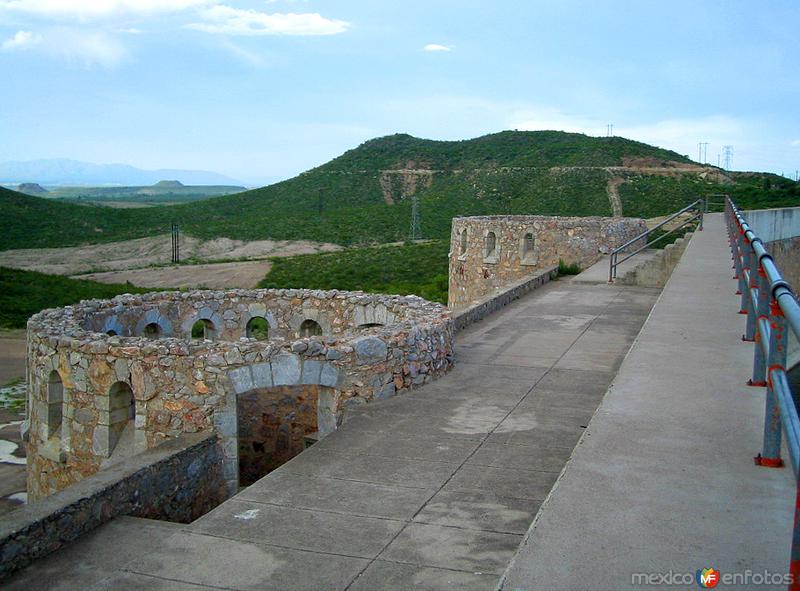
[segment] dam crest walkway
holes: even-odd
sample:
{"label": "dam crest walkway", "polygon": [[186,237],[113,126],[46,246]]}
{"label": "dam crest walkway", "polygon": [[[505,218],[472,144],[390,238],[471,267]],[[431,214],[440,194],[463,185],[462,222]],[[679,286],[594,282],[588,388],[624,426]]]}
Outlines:
{"label": "dam crest walkway", "polygon": [[760,447],[764,390],[744,386],[751,345],[739,341],[741,330],[722,219],[711,215],[703,232],[696,234],[664,291],[563,278],[540,288],[458,335],[456,366],[447,376],[408,394],[354,409],[337,431],[188,526],[126,517],[114,520],[73,544],[17,573],[4,588],[201,590],[328,589],[618,589],[630,586],[632,572],[718,567],[787,570],[794,488],[788,471],[755,468],[751,459]]}

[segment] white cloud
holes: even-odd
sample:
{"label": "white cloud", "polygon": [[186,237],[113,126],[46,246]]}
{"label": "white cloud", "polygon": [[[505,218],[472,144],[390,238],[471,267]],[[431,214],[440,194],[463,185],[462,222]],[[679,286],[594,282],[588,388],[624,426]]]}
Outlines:
{"label": "white cloud", "polygon": [[0,0],[0,11],[7,11],[28,14],[41,17],[57,19],[74,19],[83,20],[107,18],[121,15],[144,14],[159,14],[182,11],[191,8],[207,6],[216,0]]}
{"label": "white cloud", "polygon": [[439,44],[431,43],[424,46],[423,49],[424,51],[433,52],[448,52],[452,50],[452,47],[450,46]]}
{"label": "white cloud", "polygon": [[350,25],[347,21],[328,19],[317,13],[276,13],[270,14],[249,9],[239,9],[224,5],[215,5],[200,12],[205,22],[187,24],[186,27],[204,32],[233,35],[298,35],[302,36],[329,35],[341,33],[347,30]]}
{"label": "white cloud", "polygon": [[86,67],[99,66],[110,68],[117,66],[128,57],[128,53],[124,46],[114,37],[102,31],[66,28],[51,28],[35,34],[22,30],[1,45],[2,50],[28,49],[42,55]]}
{"label": "white cloud", "polygon": [[144,31],[140,29],[136,28],[124,28],[120,29],[117,29],[116,32],[121,33],[135,35],[139,35],[143,33]]}
{"label": "white cloud", "polygon": [[790,146],[795,147],[800,147],[800,139],[795,139],[790,142]]}
{"label": "white cloud", "polygon": [[12,37],[6,40],[0,45],[0,50],[9,51],[29,48],[34,45],[38,44],[41,40],[39,36],[29,31],[20,30]]}

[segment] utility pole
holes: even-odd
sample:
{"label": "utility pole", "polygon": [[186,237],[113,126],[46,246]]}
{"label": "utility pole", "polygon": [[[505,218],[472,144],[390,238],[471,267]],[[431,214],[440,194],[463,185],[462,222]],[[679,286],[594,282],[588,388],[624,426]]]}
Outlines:
{"label": "utility pole", "polygon": [[731,167],[731,163],[733,152],[733,145],[724,145],[723,148],[723,152],[725,164],[725,169],[729,171]]}
{"label": "utility pole", "polygon": [[717,167],[720,168],[721,168],[721,157],[719,153],[718,154],[718,162]]}
{"label": "utility pole", "polygon": [[709,142],[698,142],[698,162],[703,163],[707,163],[707,147],[709,144]]}
{"label": "utility pole", "polygon": [[412,195],[412,204],[411,221],[409,237],[410,241],[421,239],[420,218],[419,211],[418,198],[416,195]]}
{"label": "utility pole", "polygon": [[173,222],[171,225],[172,251],[171,256],[171,262],[176,264],[180,262],[180,256],[179,233],[179,226]]}

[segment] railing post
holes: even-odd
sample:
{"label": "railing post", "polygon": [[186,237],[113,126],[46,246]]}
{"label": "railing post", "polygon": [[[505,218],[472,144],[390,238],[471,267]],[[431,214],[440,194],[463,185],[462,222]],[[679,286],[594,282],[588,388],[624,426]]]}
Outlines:
{"label": "railing post", "polygon": [[742,230],[740,229],[738,244],[738,257],[739,261],[738,286],[737,295],[741,295],[740,302],[740,314],[746,314],[747,310],[746,306],[747,290],[748,281],[746,276],[748,268],[748,255],[747,250],[750,246]]}
{"label": "railing post", "polygon": [[760,266],[755,252],[752,243],[748,241],[748,266],[749,270],[748,277],[748,287],[746,293],[746,306],[747,314],[745,335],[743,337],[744,341],[752,342],[755,338],[757,316],[753,301],[753,293],[758,287],[758,275],[755,269]]}
{"label": "railing post", "polygon": [[762,334],[762,321],[769,323],[769,305],[770,297],[768,280],[762,266],[759,261],[758,268],[758,304],[756,324],[754,358],[752,377],[748,385],[763,387],[766,386],[766,359],[764,353],[762,344],[769,335]]}
{"label": "railing post", "polygon": [[698,208],[699,212],[699,220],[698,231],[703,231],[704,213],[708,211],[708,204],[707,199],[701,199],[701,202]]}
{"label": "railing post", "polygon": [[786,322],[782,311],[776,300],[772,299],[770,303],[770,341],[768,361],[764,433],[762,452],[754,458],[756,465],[768,467],[780,467],[784,465],[780,456],[782,428],[779,403],[773,387],[772,372],[776,369],[785,369],[787,347]]}
{"label": "railing post", "polygon": [[741,242],[741,234],[736,228],[734,235],[733,241],[734,275],[734,279],[740,279],[739,283],[737,286],[737,294],[740,294],[741,282],[741,277],[742,275],[741,270],[742,266],[741,261],[741,250],[740,246]]}

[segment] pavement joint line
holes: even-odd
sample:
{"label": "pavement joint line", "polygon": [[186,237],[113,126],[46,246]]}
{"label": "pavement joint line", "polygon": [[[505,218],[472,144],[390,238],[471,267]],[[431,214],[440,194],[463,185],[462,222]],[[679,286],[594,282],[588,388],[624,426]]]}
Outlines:
{"label": "pavement joint line", "polygon": [[[408,524],[413,523],[437,526],[460,530],[471,531],[481,531],[491,533],[496,533],[514,535],[523,535],[518,532],[487,528],[470,527],[455,525],[436,523],[429,521],[414,520],[413,515],[410,519],[398,518],[394,518],[363,513],[339,511],[300,506],[287,503],[272,503],[264,501],[249,499],[236,499],[242,503],[250,503],[267,506],[293,509],[313,513],[321,513],[349,517],[359,517],[391,522]],[[528,501],[541,501],[541,499],[516,498],[506,495],[495,495],[499,499],[517,500]],[[186,531],[193,533],[205,535],[205,531],[188,528]]]}
{"label": "pavement joint line", "polygon": [[380,558],[374,562],[383,562],[395,564],[437,569],[449,571],[457,573],[461,573],[478,574],[486,576],[493,576],[499,579],[502,576],[495,573],[483,572],[476,572],[474,569],[470,570],[465,570],[442,566],[437,565],[435,566],[427,564],[408,562],[385,558]]}
{"label": "pavement joint line", "polygon": [[[333,480],[338,480],[350,482],[355,482],[367,484],[372,484],[386,486],[394,486],[414,490],[429,490],[429,487],[414,487],[406,485],[392,483],[388,484],[385,482],[377,482],[369,480],[361,480],[349,478],[327,476],[324,478],[329,478]],[[296,472],[289,470],[282,470],[282,472],[299,476],[316,477],[315,475],[302,472]]]}
{"label": "pavement joint line", "polygon": [[[160,580],[185,584],[211,589],[214,589],[222,591],[236,591],[236,589],[229,587],[222,587],[201,583],[166,577],[141,572],[126,568],[122,568],[118,569],[123,572]],[[111,578],[111,575],[99,581],[90,587],[89,587],[87,591],[91,591],[97,587],[97,586]]]}
{"label": "pavement joint line", "polygon": [[330,451],[322,449],[318,453],[329,454],[343,456],[350,458],[373,457],[379,457],[389,459],[406,460],[416,462],[422,462],[432,464],[452,465],[457,462],[449,462],[437,460],[421,459],[399,456],[386,456],[378,454],[360,453],[351,453],[336,451]]}
{"label": "pavement joint line", "polygon": [[[344,516],[360,517],[398,523],[406,522],[408,520],[369,514],[321,509],[311,507],[307,507],[285,503],[273,503],[251,499],[240,499],[232,498],[228,500],[235,500],[241,503],[253,503],[267,506],[288,508],[300,511],[312,513],[320,513]],[[198,533],[204,533],[206,532],[191,529],[188,531],[194,531]]]}
{"label": "pavement joint line", "polygon": [[206,532],[197,532],[188,530],[182,533],[192,536],[206,537],[256,545],[256,546],[280,548],[286,550],[292,550],[312,554],[316,554],[363,560],[370,560],[365,556],[354,555],[318,550],[311,550],[311,549],[268,542],[238,538],[217,534]]}

